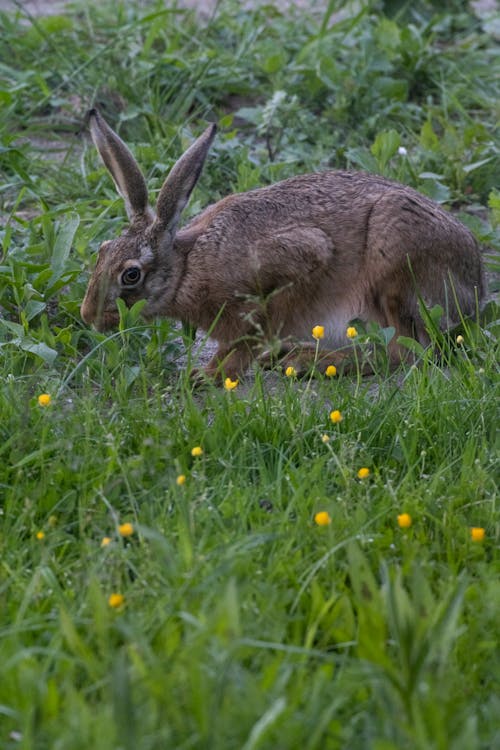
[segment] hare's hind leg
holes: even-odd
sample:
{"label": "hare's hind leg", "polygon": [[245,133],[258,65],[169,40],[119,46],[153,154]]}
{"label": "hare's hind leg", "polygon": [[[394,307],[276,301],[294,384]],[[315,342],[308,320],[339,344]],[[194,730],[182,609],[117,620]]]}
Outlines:
{"label": "hare's hind leg", "polygon": [[373,374],[374,369],[370,362],[356,360],[351,351],[317,349],[314,343],[301,342],[294,344],[283,344],[278,354],[274,354],[270,352],[264,352],[258,359],[259,364],[266,369],[270,369],[278,365],[284,370],[289,367],[293,367],[296,375],[302,377],[314,369],[317,373],[325,374],[328,368],[333,365],[339,373],[361,371],[362,374]]}
{"label": "hare's hind leg", "polygon": [[379,306],[381,313],[380,324],[384,327],[391,327],[395,328],[395,334],[387,346],[391,370],[415,357],[410,350],[398,343],[398,337],[402,336],[415,339],[424,345],[428,343],[428,337],[423,323],[418,314],[418,305],[416,299],[406,297],[393,292],[387,289],[380,296]]}
{"label": "hare's hind leg", "polygon": [[251,345],[244,341],[231,344],[224,344],[220,343],[216,352],[204,368],[194,368],[191,372],[191,376],[195,382],[201,382],[206,379],[208,379],[216,383],[221,384],[225,378],[229,378],[233,380],[243,377],[250,364],[255,357],[255,353]]}

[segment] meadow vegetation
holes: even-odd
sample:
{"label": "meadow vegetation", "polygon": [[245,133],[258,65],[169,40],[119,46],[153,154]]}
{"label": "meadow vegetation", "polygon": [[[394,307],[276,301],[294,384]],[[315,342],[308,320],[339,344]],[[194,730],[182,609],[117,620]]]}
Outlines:
{"label": "meadow vegetation", "polygon": [[346,343],[362,356],[367,341],[376,342],[381,357],[377,376],[311,377],[299,383],[292,374],[255,372],[237,387],[193,390],[188,372],[198,356],[188,335],[166,319],[145,327],[137,310],[123,311],[120,331],[102,335],[82,325],[78,312],[99,243],[116,235],[124,224],[124,207],[85,133],[84,113],[96,103],[143,164],[153,196],[180,152],[214,119],[221,129],[186,215],[223,196],[305,171],[343,167],[374,171],[400,180],[447,204],[484,244],[490,297],[495,297],[500,244],[498,23],[462,2],[365,2],[334,25],[330,15],[345,3],[325,2],[325,12],[279,11],[271,3],[253,10],[225,0],[208,20],[159,0],[76,2],[61,15],[29,18],[19,9],[0,13],[0,380],[0,747],[44,750],[284,749],[323,750],[486,750],[500,745],[498,621],[500,610],[498,472],[498,307],[493,300],[484,313],[443,338],[433,326],[441,311],[429,310],[429,328],[440,357],[415,346],[418,364],[387,373],[383,349],[392,332],[360,327]]}

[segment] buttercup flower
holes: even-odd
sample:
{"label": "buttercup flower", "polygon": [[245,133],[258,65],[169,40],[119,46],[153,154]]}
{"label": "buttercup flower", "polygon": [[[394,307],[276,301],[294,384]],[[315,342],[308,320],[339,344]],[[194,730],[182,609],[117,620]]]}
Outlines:
{"label": "buttercup flower", "polygon": [[111,542],[112,541],[110,537],[105,536],[102,540],[100,546],[103,548],[108,546]]}
{"label": "buttercup flower", "polygon": [[464,338],[462,335],[458,335],[456,338],[456,344],[458,345],[462,345],[464,342]]}
{"label": "buttercup flower", "polygon": [[120,607],[124,604],[125,599],[123,595],[118,593],[114,593],[110,595],[108,599],[108,603],[110,607],[116,609]]}
{"label": "buttercup flower", "polygon": [[327,443],[330,441],[330,438],[328,434],[323,434],[321,438],[322,442],[326,444]]}
{"label": "buttercup flower", "polygon": [[127,522],[128,523],[119,524],[118,529],[119,534],[123,537],[128,537],[132,536],[134,532],[134,528],[132,524]]}
{"label": "buttercup flower", "polygon": [[346,336],[350,339],[357,337],[358,333],[356,328],[352,326],[351,326],[347,328],[346,332]]}
{"label": "buttercup flower", "polygon": [[296,369],[292,366],[288,366],[285,371],[286,378],[287,377],[292,377],[296,376]]}
{"label": "buttercup flower", "polygon": [[323,339],[325,334],[324,327],[320,325],[317,325],[313,327],[312,332],[312,336],[317,340]]}
{"label": "buttercup flower", "polygon": [[224,382],[224,388],[229,391],[235,389],[238,385],[239,382],[237,378],[234,382],[231,378],[227,377]]}
{"label": "buttercup flower", "polygon": [[326,511],[321,511],[317,513],[316,513],[314,517],[314,520],[317,525],[322,526],[326,526],[330,524],[331,524],[331,518],[328,512]]}
{"label": "buttercup flower", "polygon": [[325,375],[328,377],[334,377],[337,373],[337,369],[334,365],[330,365],[326,368],[325,373]]}
{"label": "buttercup flower", "polygon": [[473,527],[470,529],[471,537],[472,541],[477,542],[481,542],[484,540],[485,536],[485,529],[481,527]]}
{"label": "buttercup flower", "polygon": [[44,539],[45,537],[45,533],[41,530],[36,533],[36,539],[40,541]]}
{"label": "buttercup flower", "polygon": [[331,421],[335,424],[339,423],[343,420],[343,416],[339,410],[335,410],[330,413],[330,417]]}
{"label": "buttercup flower", "polygon": [[404,513],[397,516],[397,521],[400,528],[409,528],[412,524],[412,520],[411,516],[407,513]]}
{"label": "buttercup flower", "polygon": [[186,481],[186,476],[183,474],[181,474],[177,476],[176,480],[176,484],[179,486],[180,486],[184,485]]}
{"label": "buttercup flower", "polygon": [[358,478],[362,479],[367,478],[370,474],[370,469],[366,467],[363,467],[358,470],[357,474]]}
{"label": "buttercup flower", "polygon": [[51,398],[50,394],[46,393],[45,393],[38,395],[38,402],[39,406],[44,407],[45,407],[49,406],[51,402]]}
{"label": "buttercup flower", "polygon": [[198,457],[202,455],[203,455],[203,448],[200,446],[194,446],[191,451],[191,455],[194,457]]}

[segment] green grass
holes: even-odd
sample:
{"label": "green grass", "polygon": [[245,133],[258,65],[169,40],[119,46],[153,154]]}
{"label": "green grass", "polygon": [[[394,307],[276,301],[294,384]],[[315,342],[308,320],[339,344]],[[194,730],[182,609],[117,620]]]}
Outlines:
{"label": "green grass", "polygon": [[[500,235],[498,69],[493,22],[473,15],[464,3],[427,4],[373,3],[331,27],[326,16],[242,10],[239,3],[223,2],[210,22],[160,2],[74,4],[65,15],[25,21],[22,11],[0,14],[0,368],[0,744],[2,748],[96,750],[230,749],[488,750],[500,743],[498,628],[500,585],[498,482],[498,307],[460,330],[465,342],[439,341],[441,360],[422,352],[418,366],[369,378],[315,378],[303,383],[258,371],[231,393],[211,387],[193,393],[180,334],[169,320],[143,327],[133,312],[124,316],[122,330],[108,337],[88,329],[79,320],[79,308],[98,243],[120,232],[124,208],[82,129],[85,109],[97,102],[143,163],[153,194],[180,152],[211,118],[220,121],[220,133],[188,211],[192,214],[229,191],[251,188],[301,171],[331,167],[365,168],[395,177],[449,204],[485,245],[491,295],[496,293]],[[327,511],[333,522],[324,528],[313,521],[317,511]],[[399,529],[397,516],[405,511],[413,517],[410,529]],[[107,602],[113,592],[124,596],[124,605],[114,610]],[[122,539],[117,525],[131,521],[135,533]],[[473,526],[486,529],[482,543],[470,539]],[[334,426],[328,414],[339,408],[344,419]],[[48,407],[37,403],[41,393],[51,394]],[[371,469],[366,479],[356,477],[360,467]]]}

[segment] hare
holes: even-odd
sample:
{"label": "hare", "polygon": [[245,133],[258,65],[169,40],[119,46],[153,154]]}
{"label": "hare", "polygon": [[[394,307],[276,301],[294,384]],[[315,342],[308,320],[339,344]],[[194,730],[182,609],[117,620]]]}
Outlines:
{"label": "hare", "polygon": [[[90,131],[95,144],[125,203],[130,224],[121,236],[103,243],[81,307],[82,320],[102,331],[118,324],[117,297],[130,306],[143,298],[146,302],[142,314],[147,319],[165,315],[210,332],[219,347],[204,371],[213,378],[241,376],[262,350],[263,341],[304,342],[295,350],[285,343],[286,361],[302,369],[315,361],[320,366],[349,364],[349,355],[337,349],[344,343],[347,323],[356,318],[394,327],[396,334],[389,346],[390,361],[395,365],[405,356],[396,336],[413,337],[425,345],[428,341],[419,303],[442,305],[446,312],[444,325],[456,323],[460,315],[472,315],[485,292],[480,250],[471,232],[437,204],[412,189],[377,175],[350,171],[329,171],[292,177],[272,185],[222,198],[180,229],[178,220],[198,179],[217,129],[211,124],[173,166],[159,193],[155,213],[149,205],[145,179],[130,151],[95,108],[89,114]],[[310,332],[315,324],[324,326],[326,348],[318,353]]]}

